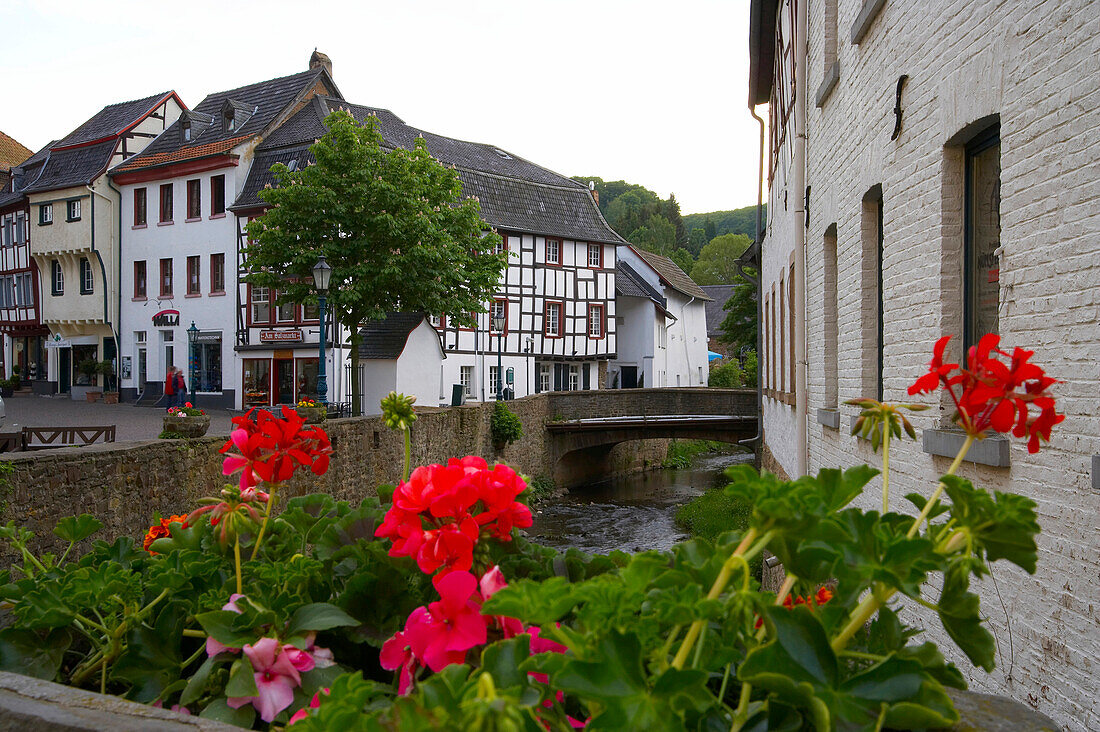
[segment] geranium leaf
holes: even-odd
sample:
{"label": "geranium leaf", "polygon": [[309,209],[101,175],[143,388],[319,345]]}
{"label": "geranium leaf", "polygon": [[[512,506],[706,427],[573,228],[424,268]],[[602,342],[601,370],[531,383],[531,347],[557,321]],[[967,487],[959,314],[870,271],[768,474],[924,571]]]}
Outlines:
{"label": "geranium leaf", "polygon": [[183,706],[190,704],[201,697],[206,690],[206,685],[210,678],[211,674],[219,662],[215,657],[208,657],[188,681],[186,686],[180,696],[179,704]]}
{"label": "geranium leaf", "polygon": [[234,661],[231,667],[229,679],[226,685],[225,691],[226,697],[250,697],[257,696],[259,692],[254,677],[254,670],[248,658],[243,656]]}
{"label": "geranium leaf", "polygon": [[53,530],[54,534],[65,541],[76,542],[82,541],[101,529],[104,524],[92,514],[82,514],[77,516],[62,518]]}
{"label": "geranium leaf", "polygon": [[979,666],[988,672],[993,670],[995,658],[995,645],[993,637],[982,623],[979,611],[980,601],[977,595],[968,591],[969,585],[969,570],[966,563],[956,563],[944,574],[944,585],[938,602],[939,616],[945,630],[975,666]]}
{"label": "geranium leaf", "polygon": [[358,626],[359,622],[344,611],[334,605],[327,603],[312,603],[298,608],[295,612],[286,630],[286,635],[292,635],[305,631],[319,631],[337,627]]}
{"label": "geranium leaf", "polygon": [[0,670],[1,670],[53,681],[56,677],[65,652],[73,642],[68,630],[56,629],[46,633],[8,627],[0,631]]}
{"label": "geranium leaf", "polygon": [[985,490],[974,487],[971,482],[957,476],[951,475],[942,477],[946,492],[952,501],[950,512],[956,528],[967,530],[979,559],[983,555],[990,562],[1006,558],[1032,575],[1036,571],[1037,547],[1035,539],[1040,530],[1035,513],[1035,502],[1020,495],[997,492],[992,496]]}
{"label": "geranium leaf", "polygon": [[574,609],[578,601],[574,587],[564,577],[552,577],[541,582],[522,580],[512,583],[495,593],[483,606],[483,613],[517,618],[529,623],[542,626],[548,626],[558,621]]}
{"label": "geranium leaf", "polygon": [[236,648],[241,648],[246,644],[256,642],[257,634],[249,629],[239,628],[236,622],[241,618],[240,614],[227,610],[214,610],[196,615],[196,619],[207,634],[227,647]]}
{"label": "geranium leaf", "polygon": [[238,709],[234,709],[228,706],[226,699],[216,699],[203,709],[199,716],[205,719],[214,720],[246,729],[251,729],[256,716],[254,708],[250,705],[245,705]]}
{"label": "geranium leaf", "polygon": [[492,676],[497,689],[506,689],[516,686],[526,686],[528,682],[528,677],[526,673],[520,670],[520,664],[530,656],[529,651],[530,636],[526,634],[521,634],[511,639],[494,643],[484,648],[482,655],[481,669]]}
{"label": "geranium leaf", "polygon": [[111,673],[111,679],[128,681],[131,685],[126,697],[142,702],[150,702],[160,697],[165,688],[179,679],[181,662],[180,642],[186,612],[179,605],[169,605],[162,610],[151,628],[143,623],[131,630],[126,637],[126,649],[115,663]]}
{"label": "geranium leaf", "polygon": [[[903,496],[919,510],[917,511],[923,511],[928,499],[916,493],[909,493]],[[928,514],[928,520],[943,514],[949,510],[949,506],[946,505],[940,501]]]}

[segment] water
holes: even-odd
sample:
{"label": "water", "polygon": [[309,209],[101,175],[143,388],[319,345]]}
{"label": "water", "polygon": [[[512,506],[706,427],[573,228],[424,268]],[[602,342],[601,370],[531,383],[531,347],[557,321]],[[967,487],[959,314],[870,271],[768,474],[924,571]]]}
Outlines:
{"label": "water", "polygon": [[685,469],[666,469],[612,479],[575,488],[568,495],[543,503],[536,509],[533,526],[528,530],[529,538],[538,543],[561,549],[575,547],[586,552],[604,554],[617,549],[629,552],[649,550],[665,550],[688,537],[674,522],[675,509],[720,482],[722,473],[728,466],[753,461],[752,453],[704,454],[694,459],[692,467]]}

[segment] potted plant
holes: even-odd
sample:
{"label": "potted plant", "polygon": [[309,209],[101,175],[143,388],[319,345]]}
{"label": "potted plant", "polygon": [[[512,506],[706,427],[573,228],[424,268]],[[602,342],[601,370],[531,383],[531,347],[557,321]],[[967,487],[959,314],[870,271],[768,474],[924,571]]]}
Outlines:
{"label": "potted plant", "polygon": [[523,436],[522,422],[516,414],[510,410],[502,400],[495,403],[490,423],[490,432],[494,448],[499,452]]}
{"label": "potted plant", "polygon": [[117,387],[117,383],[114,379],[115,371],[115,365],[113,360],[105,360],[97,364],[97,373],[102,374],[104,378],[104,385],[103,402],[111,404],[116,404],[119,400],[119,395]]}
{"label": "potted plant", "polygon": [[299,400],[296,406],[296,413],[305,420],[306,424],[317,424],[325,420],[327,416],[327,408],[315,399],[304,398]]}
{"label": "potted plant", "polygon": [[102,395],[102,391],[95,389],[100,365],[94,358],[88,358],[81,361],[77,364],[77,370],[88,379],[88,381],[92,388],[84,394],[88,402],[96,402]]}
{"label": "potted plant", "polygon": [[9,398],[13,396],[14,386],[11,379],[0,379],[0,397]]}
{"label": "potted plant", "polygon": [[16,364],[12,368],[12,375],[9,381],[12,389],[18,389],[21,383],[20,374],[21,369],[20,365]]}
{"label": "potted plant", "polygon": [[196,438],[205,435],[210,425],[210,417],[201,409],[195,407],[188,401],[183,407],[175,407],[169,408],[163,420],[163,427],[162,436]]}

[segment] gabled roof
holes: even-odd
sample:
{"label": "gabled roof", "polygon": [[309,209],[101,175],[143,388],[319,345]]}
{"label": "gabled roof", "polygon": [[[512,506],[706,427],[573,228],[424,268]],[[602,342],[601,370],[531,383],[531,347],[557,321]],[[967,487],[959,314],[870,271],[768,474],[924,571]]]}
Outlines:
{"label": "gabled roof", "polygon": [[31,156],[32,151],[17,141],[1,131],[0,132],[0,171],[6,171],[17,165]]}
{"label": "gabled roof", "polygon": [[12,168],[12,179],[0,194],[0,208],[9,206],[25,198],[25,190],[36,180],[42,169],[43,165],[56,141],[52,141],[40,150],[17,166]]}
{"label": "gabled roof", "polygon": [[359,348],[359,358],[364,359],[397,359],[403,351],[410,335],[427,318],[421,311],[412,313],[390,313],[382,320],[370,321],[360,328],[361,342]]}
{"label": "gabled roof", "polygon": [[653,287],[628,263],[622,260],[617,260],[616,267],[615,287],[616,295],[630,297],[641,297],[651,299],[663,308],[667,308],[667,300]]}
{"label": "gabled roof", "polygon": [[302,167],[314,161],[307,148],[326,131],[322,121],[333,110],[346,108],[360,123],[373,115],[385,145],[391,149],[413,147],[417,138],[422,136],[430,153],[442,163],[456,167],[466,195],[478,197],[483,218],[494,227],[580,240],[621,244],[625,242],[607,224],[584,185],[491,145],[463,141],[424,131],[406,124],[389,110],[353,104],[331,97],[314,97],[313,101],[268,136],[258,148],[246,182],[232,208],[237,210],[264,206],[258,195],[260,190],[275,183],[269,168],[276,162],[288,163],[292,158]]}
{"label": "gabled roof", "polygon": [[656,272],[665,284],[682,293],[699,300],[710,301],[712,298],[697,284],[670,258],[644,250],[638,247],[631,246],[632,250]]}
{"label": "gabled roof", "polygon": [[726,315],[724,308],[726,303],[736,290],[736,285],[705,285],[700,287],[714,300],[706,303],[705,310],[707,333],[711,335],[718,333]]}
{"label": "gabled roof", "polygon": [[[208,124],[193,124],[191,141],[184,143],[180,131],[180,120],[176,121],[141,152],[113,169],[112,173],[125,172],[224,153],[242,141],[260,134],[283,113],[294,100],[323,76],[335,87],[325,69],[318,67],[306,71],[208,95],[193,110],[203,115],[202,120],[210,119]],[[233,110],[236,125],[232,131],[226,128],[224,114],[229,109]]]}
{"label": "gabled roof", "polygon": [[132,128],[168,99],[175,96],[174,92],[166,92],[137,100],[107,106],[71,133],[49,147],[49,151],[41,172],[25,190],[29,192],[43,191],[72,186],[89,184],[105,171],[121,135]]}

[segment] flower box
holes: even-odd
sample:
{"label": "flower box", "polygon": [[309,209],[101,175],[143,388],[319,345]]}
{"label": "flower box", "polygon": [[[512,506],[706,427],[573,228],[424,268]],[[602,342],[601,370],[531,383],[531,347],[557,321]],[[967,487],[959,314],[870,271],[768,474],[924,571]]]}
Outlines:
{"label": "flower box", "polygon": [[104,393],[100,391],[89,391],[85,393],[86,402],[92,403],[97,402]]}
{"label": "flower box", "polygon": [[210,417],[206,415],[197,416],[173,415],[166,415],[163,419],[163,431],[182,435],[189,438],[196,438],[205,435],[210,425]]}
{"label": "flower box", "polygon": [[306,424],[318,424],[325,420],[327,410],[325,406],[300,406],[296,407],[296,411],[299,416],[305,420]]}
{"label": "flower box", "polygon": [[117,404],[119,401],[119,392],[103,392],[103,399],[104,403],[109,404]]}

